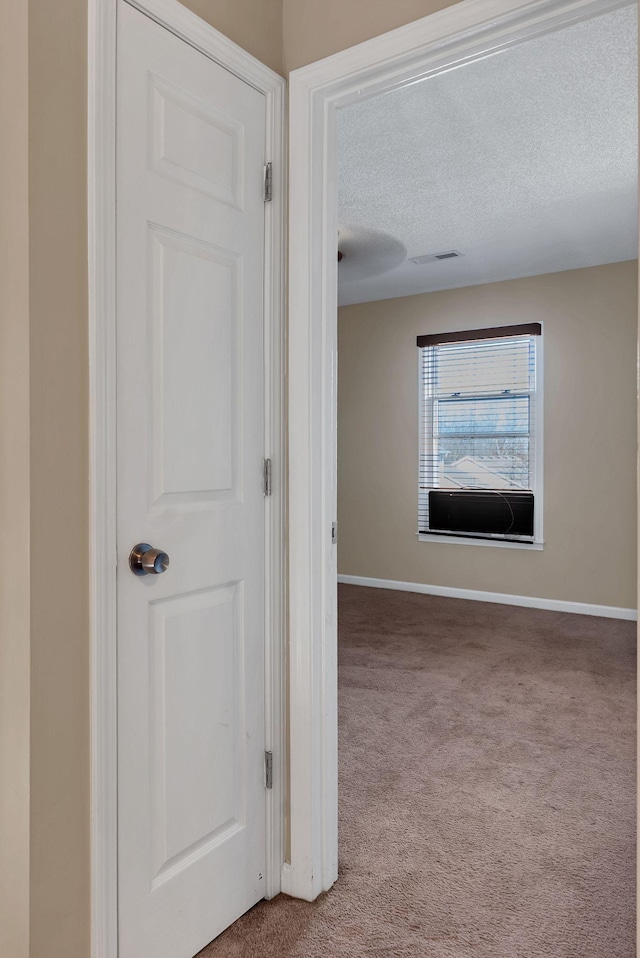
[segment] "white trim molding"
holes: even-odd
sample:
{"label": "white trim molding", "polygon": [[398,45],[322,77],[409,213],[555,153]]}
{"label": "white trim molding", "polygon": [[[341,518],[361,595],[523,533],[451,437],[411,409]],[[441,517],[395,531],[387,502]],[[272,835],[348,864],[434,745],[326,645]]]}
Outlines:
{"label": "white trim molding", "polygon": [[[118,0],[89,0],[88,43],[88,240],[90,380],[90,458],[91,662],[91,958],[118,958],[117,905],[117,763],[115,455],[116,392],[115,331],[116,270],[116,36]],[[286,117],[286,81],[174,0],[127,0],[130,4],[265,95],[266,106],[266,157],[273,165],[273,200],[265,206],[265,456],[273,461],[272,497],[266,501],[267,576],[266,581],[266,748],[274,753],[273,788],[267,792],[267,854],[266,897],[271,897],[281,891],[285,841],[284,828],[286,768],[284,640],[285,604],[285,546],[284,523],[286,497],[285,440],[285,345]]]}
{"label": "white trim molding", "polygon": [[289,499],[290,741],[291,859],[282,890],[312,900],[337,878],[337,667],[336,562],[330,527],[336,516],[336,448],[337,174],[336,112],[340,107],[487,56],[559,28],[626,5],[630,0],[465,0],[401,28],[293,72],[290,77],[289,378]]}
{"label": "white trim molding", "polygon": [[339,583],[378,589],[385,589],[476,601],[591,616],[637,621],[638,614],[636,609],[571,601],[509,594],[425,584],[339,574],[338,579]]}

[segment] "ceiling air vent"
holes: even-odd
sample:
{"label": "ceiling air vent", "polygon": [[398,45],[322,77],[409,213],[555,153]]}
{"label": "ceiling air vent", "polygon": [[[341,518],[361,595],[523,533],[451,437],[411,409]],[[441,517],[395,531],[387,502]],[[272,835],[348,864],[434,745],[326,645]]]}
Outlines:
{"label": "ceiling air vent", "polygon": [[464,254],[456,250],[449,250],[412,258],[412,262],[417,265],[422,265],[439,261],[462,257]]}

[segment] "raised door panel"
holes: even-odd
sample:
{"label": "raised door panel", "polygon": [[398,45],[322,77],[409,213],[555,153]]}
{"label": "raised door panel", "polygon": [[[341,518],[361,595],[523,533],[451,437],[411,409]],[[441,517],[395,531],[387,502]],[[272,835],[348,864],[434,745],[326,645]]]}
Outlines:
{"label": "raised door panel", "polygon": [[240,209],[243,205],[243,129],[240,123],[179,87],[170,84],[156,76],[149,75],[150,167],[157,172],[223,202]]}
{"label": "raised door panel", "polygon": [[245,757],[244,644],[242,625],[242,583],[235,583],[189,595],[156,601],[151,604],[150,653],[150,706],[151,780],[153,863],[153,887],[230,838],[232,833],[244,825],[246,805]]}
{"label": "raised door panel", "polygon": [[233,496],[238,482],[238,438],[241,434],[239,391],[242,385],[239,364],[239,341],[241,337],[241,256],[190,237],[150,226],[150,299],[152,304],[150,325],[151,391],[149,402],[151,425],[151,502],[158,506],[166,496],[174,502]]}

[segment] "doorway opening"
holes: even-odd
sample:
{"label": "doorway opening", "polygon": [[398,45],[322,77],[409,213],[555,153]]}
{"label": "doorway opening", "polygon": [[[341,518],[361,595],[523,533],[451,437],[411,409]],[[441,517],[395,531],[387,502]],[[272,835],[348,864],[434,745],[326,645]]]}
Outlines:
{"label": "doorway opening", "polygon": [[[551,326],[559,307],[533,287],[547,276],[562,301],[561,284],[572,275],[583,296],[592,284],[602,298],[605,284],[616,306],[630,360],[637,340],[637,302],[632,262],[637,256],[637,170],[625,175],[628,192],[620,191],[607,207],[617,211],[608,228],[596,210],[606,244],[616,231],[616,253],[572,263],[562,258],[572,245],[571,229],[580,223],[574,244],[585,252],[592,217],[565,191],[553,228],[542,225],[540,248],[545,252],[532,269],[505,266],[517,252],[532,257],[508,236],[505,223],[496,238],[501,241],[502,274],[480,265],[474,253],[488,254],[489,238],[464,246],[464,234],[438,230],[437,223],[414,222],[410,241],[389,199],[411,165],[375,113],[378,106],[409,129],[418,108],[402,98],[419,96],[419,88],[446,82],[484,65],[490,71],[535,43],[562,43],[562,33],[598,25],[607,32],[606,17],[633,15],[634,7],[622,4],[542,3],[526,13],[520,4],[492,5],[493,19],[483,22],[483,11],[464,3],[424,21],[425,34],[402,30],[295,73],[291,79],[291,656],[303,667],[291,675],[294,693],[309,704],[294,713],[324,732],[311,739],[303,725],[292,727],[292,868],[299,873],[312,860],[314,881],[326,889],[337,873],[335,722],[337,608],[334,591],[337,552],[346,613],[355,638],[348,655],[362,656],[364,632],[374,630],[377,618],[381,634],[393,628],[383,609],[384,590],[396,609],[409,609],[418,618],[420,593],[464,602],[467,616],[482,616],[481,600],[500,606],[500,616],[528,606],[554,616],[559,611],[591,617],[562,619],[570,632],[585,620],[590,630],[596,621],[629,647],[636,615],[634,565],[636,560],[635,507],[635,409],[632,363],[624,363],[626,382],[616,400],[621,420],[599,428],[599,439],[607,446],[624,420],[618,454],[625,460],[617,535],[609,524],[607,554],[616,556],[618,575],[609,566],[598,576],[598,588],[586,588],[587,578],[574,568],[567,551],[561,561],[562,576],[548,579],[549,589],[532,579],[558,548],[571,550],[570,536],[553,531],[553,515],[563,486],[568,485],[574,517],[589,542],[600,538],[596,524],[607,511],[608,482],[601,472],[598,493],[603,511],[595,515],[592,495],[580,505],[575,493],[585,485],[574,473],[560,482],[559,453],[594,444],[592,415],[577,409],[582,429],[572,428],[567,421],[563,451],[553,438],[561,408],[571,416],[571,402],[584,407],[577,389],[559,403],[558,383],[577,385],[572,372],[558,368],[562,352]],[[544,420],[537,418],[537,433],[530,426],[535,397],[530,377],[492,417],[511,421],[511,430],[488,423],[488,437],[467,426],[486,419],[468,382],[450,386],[448,421],[442,396],[437,474],[449,484],[425,484],[428,492],[487,489],[480,479],[493,472],[492,490],[511,519],[502,528],[433,523],[420,529],[418,336],[539,324],[545,351],[528,346],[542,372]],[[349,116],[363,124],[353,141],[372,161],[365,171],[353,169],[373,217],[358,219],[357,196],[352,221],[340,220],[339,192],[347,185],[348,171],[340,171],[341,121]],[[613,338],[605,334],[602,315],[609,319],[609,307],[591,298],[595,368],[600,376]],[[544,529],[526,526],[514,534],[512,512],[518,493],[532,497],[545,518]],[[521,289],[543,308],[545,317],[506,316],[488,288],[502,286],[507,314],[522,313]],[[432,296],[429,323],[417,309],[406,326],[400,313],[407,301]],[[584,310],[572,325],[572,352],[584,354],[588,323]],[[559,51],[556,99],[569,94],[566,74],[574,64]],[[449,268],[459,280],[421,287],[415,277]],[[545,466],[534,490],[529,477],[536,471],[535,451],[542,435]],[[493,199],[481,220],[504,216],[518,208],[512,199],[500,210]],[[454,429],[453,401],[467,404],[465,430]],[[465,199],[464,156],[455,157],[456,189]],[[538,141],[527,157],[531,175],[551,154],[540,156]],[[483,145],[477,110],[470,108],[467,125]],[[469,149],[466,169],[470,184],[478,172],[475,151]],[[356,294],[345,300],[337,330],[335,320],[338,290]],[[635,149],[633,104],[623,124]],[[408,348],[393,341],[394,331],[410,329]],[[527,448],[527,483],[515,476]],[[330,531],[338,502],[337,547],[331,545]],[[381,288],[411,275],[414,287]],[[357,704],[350,711],[359,730],[366,720]],[[508,109],[508,91],[493,93],[499,107]],[[381,752],[365,737],[361,757]],[[346,282],[349,259],[364,270]],[[317,815],[295,797],[313,795]],[[392,773],[381,758],[375,769],[383,780]],[[530,104],[517,117],[531,131]],[[594,468],[585,462],[577,470],[595,482]],[[527,401],[529,413],[526,431],[517,415]],[[437,198],[447,226],[446,203],[450,192]],[[516,584],[516,571],[525,567],[530,579]],[[410,205],[419,222],[425,212],[418,202]],[[338,443],[336,448],[336,380],[338,384]],[[353,608],[369,602],[371,617]],[[341,451],[352,478],[342,476]],[[614,141],[615,164],[620,164],[619,142]],[[373,130],[384,128],[388,135],[376,140]],[[507,379],[501,385],[501,393],[515,388]],[[569,506],[562,509],[562,523],[570,518]],[[358,299],[368,282],[371,292]]]}
{"label": "doorway opening", "polygon": [[[500,953],[558,954],[567,949],[605,956],[633,948],[636,532],[637,180],[637,9],[631,4],[540,36],[453,70],[338,109],[338,660],[341,905],[346,915],[358,905],[363,940],[352,951],[361,955],[376,932],[414,953],[434,938],[459,954],[483,954],[483,940]],[[381,920],[376,894],[361,896],[367,877],[379,867],[387,878],[395,905]],[[618,796],[614,815],[602,786]]]}

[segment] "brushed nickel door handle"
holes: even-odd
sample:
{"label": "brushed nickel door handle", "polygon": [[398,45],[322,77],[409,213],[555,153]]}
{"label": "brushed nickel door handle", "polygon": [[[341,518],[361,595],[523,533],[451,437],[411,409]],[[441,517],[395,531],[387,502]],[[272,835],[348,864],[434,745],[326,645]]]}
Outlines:
{"label": "brushed nickel door handle", "polygon": [[161,550],[152,548],[148,543],[139,543],[133,547],[129,556],[129,565],[132,572],[136,575],[140,576],[150,574],[158,575],[166,571],[170,563],[169,557],[167,553]]}

